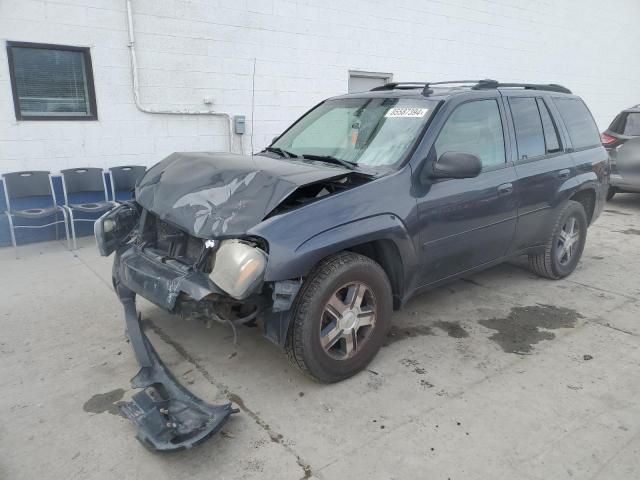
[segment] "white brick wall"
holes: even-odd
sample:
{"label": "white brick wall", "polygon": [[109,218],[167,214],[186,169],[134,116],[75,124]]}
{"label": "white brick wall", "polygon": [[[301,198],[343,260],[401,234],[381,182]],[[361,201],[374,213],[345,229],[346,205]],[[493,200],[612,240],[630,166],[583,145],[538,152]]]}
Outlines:
{"label": "white brick wall", "polygon": [[[632,51],[640,42],[640,2],[636,0],[612,0],[603,5],[602,0],[402,0],[390,1],[356,0],[133,0],[142,103],[153,108],[205,109],[203,97],[213,97],[215,111],[246,115],[250,132],[252,69],[256,58],[255,128],[254,147],[258,150],[308,108],[325,97],[346,92],[349,70],[392,72],[395,80],[435,80],[457,78],[494,78],[506,81],[563,83],[586,100],[602,130],[620,109],[640,102],[640,57]],[[156,115],[138,112],[133,104],[124,0],[0,0],[0,42],[6,40],[61,44],[91,47],[99,118],[97,122],[15,121],[5,46],[0,49],[0,172],[40,168],[54,171],[71,166],[108,166],[127,163],[151,165],[175,150],[225,150],[228,144],[225,121],[220,118]],[[249,135],[243,137],[245,151],[249,151]]]}

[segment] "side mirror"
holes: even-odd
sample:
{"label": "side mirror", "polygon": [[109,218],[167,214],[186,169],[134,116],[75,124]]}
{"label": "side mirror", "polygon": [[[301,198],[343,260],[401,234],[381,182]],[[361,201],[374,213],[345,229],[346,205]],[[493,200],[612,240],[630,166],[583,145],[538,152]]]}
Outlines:
{"label": "side mirror", "polygon": [[458,179],[467,178],[473,178],[478,176],[482,169],[482,164],[480,159],[477,155],[461,152],[444,152],[433,165],[433,171],[429,176],[432,178],[454,178]]}

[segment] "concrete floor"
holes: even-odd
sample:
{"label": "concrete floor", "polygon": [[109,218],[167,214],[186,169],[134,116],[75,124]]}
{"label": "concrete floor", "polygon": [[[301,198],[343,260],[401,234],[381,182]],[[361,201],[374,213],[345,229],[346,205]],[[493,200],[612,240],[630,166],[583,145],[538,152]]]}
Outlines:
{"label": "concrete floor", "polygon": [[135,441],[133,426],[115,414],[114,402],[130,397],[129,379],[138,369],[125,338],[120,306],[110,286],[110,260],[99,257],[89,238],[74,255],[57,242],[25,246],[18,261],[10,248],[0,252],[0,479],[241,479],[360,478],[373,479],[640,479],[640,195],[617,195],[590,231],[582,262],[570,278],[557,282],[536,278],[517,263],[500,266],[416,298],[401,312],[395,313],[393,333],[368,370],[338,385],[318,385],[297,372],[282,354],[260,335],[259,329],[241,328],[236,348],[226,326],[205,327],[179,320],[144,302],[140,306],[144,317],[153,321],[148,334],[173,372],[193,391],[207,400],[224,401],[225,396],[242,402],[240,413],[232,417],[221,435],[190,451],[168,455],[151,454]]}

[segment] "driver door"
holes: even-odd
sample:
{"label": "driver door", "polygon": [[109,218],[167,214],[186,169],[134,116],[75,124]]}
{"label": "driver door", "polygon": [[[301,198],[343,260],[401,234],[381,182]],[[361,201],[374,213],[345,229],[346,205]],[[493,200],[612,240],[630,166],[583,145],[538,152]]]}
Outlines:
{"label": "driver door", "polygon": [[517,215],[517,202],[512,188],[516,178],[513,163],[506,157],[509,149],[505,148],[506,126],[504,109],[500,97],[468,101],[455,106],[451,111],[430,151],[425,166],[425,170],[446,151],[472,153],[480,158],[483,168],[478,177],[463,179],[448,179],[426,180],[428,186],[424,195],[416,200],[422,252],[422,285],[431,284],[498,259],[506,254],[514,235]]}

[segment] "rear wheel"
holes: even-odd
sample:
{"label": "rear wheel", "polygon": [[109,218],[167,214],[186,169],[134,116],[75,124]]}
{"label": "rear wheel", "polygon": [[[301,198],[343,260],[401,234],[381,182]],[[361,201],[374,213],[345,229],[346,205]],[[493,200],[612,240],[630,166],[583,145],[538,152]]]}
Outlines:
{"label": "rear wheel", "polygon": [[537,254],[529,255],[529,266],[537,274],[544,277],[554,279],[562,278],[572,273],[580,259],[586,242],[587,224],[587,218],[584,208],[581,203],[574,201],[568,201],[567,205],[560,211],[550,237],[545,246],[544,252]]}
{"label": "rear wheel", "polygon": [[613,187],[609,187],[606,198],[607,201],[611,200],[617,192],[615,188]]}
{"label": "rear wheel", "polygon": [[350,252],[341,252],[322,261],[307,278],[298,296],[287,344],[287,352],[293,364],[317,380],[327,383],[336,382],[347,378],[362,370],[378,352],[386,337],[392,314],[392,295],[390,283],[382,267],[368,257]]}

